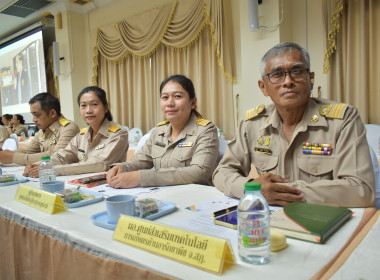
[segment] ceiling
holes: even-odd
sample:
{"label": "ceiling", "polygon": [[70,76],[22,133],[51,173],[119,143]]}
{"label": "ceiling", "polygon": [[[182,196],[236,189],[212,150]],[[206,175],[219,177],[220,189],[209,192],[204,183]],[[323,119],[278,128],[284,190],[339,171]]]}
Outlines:
{"label": "ceiling", "polygon": [[[47,13],[55,14],[65,10],[73,10],[85,13],[89,11],[112,1],[113,0],[0,0],[0,42],[4,41],[5,38],[25,28],[42,19],[43,15]],[[1,13],[1,12],[14,11],[19,15],[21,14],[16,12],[24,9],[25,11],[24,5],[30,10],[32,9],[32,13],[24,17],[15,16]],[[46,3],[39,5],[35,5],[39,2],[46,2]],[[7,8],[12,5],[14,7]]]}

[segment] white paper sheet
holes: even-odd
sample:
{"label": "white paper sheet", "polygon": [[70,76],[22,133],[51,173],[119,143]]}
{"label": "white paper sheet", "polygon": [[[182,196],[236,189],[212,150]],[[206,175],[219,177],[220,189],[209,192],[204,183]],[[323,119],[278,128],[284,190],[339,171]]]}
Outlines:
{"label": "white paper sheet", "polygon": [[[105,184],[94,187],[89,188],[85,188],[90,191],[99,192],[101,193],[106,197],[123,194],[132,195],[138,198],[144,197],[148,195],[159,191],[160,187],[143,188],[141,187],[137,188],[125,189],[115,189]],[[78,186],[68,184],[67,183],[66,188],[75,188]],[[169,187],[164,187],[167,188]]]}

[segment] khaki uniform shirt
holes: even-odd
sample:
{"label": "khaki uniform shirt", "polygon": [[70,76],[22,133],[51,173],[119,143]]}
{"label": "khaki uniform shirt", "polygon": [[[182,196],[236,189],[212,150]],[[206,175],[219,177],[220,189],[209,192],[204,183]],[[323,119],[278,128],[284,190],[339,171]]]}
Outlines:
{"label": "khaki uniform shirt", "polygon": [[19,149],[14,152],[13,162],[19,164],[25,165],[33,163],[40,161],[42,156],[52,155],[56,152],[66,147],[71,140],[79,131],[77,124],[64,118],[64,116],[62,116],[44,131],[41,128],[32,139],[28,143],[26,147]]}
{"label": "khaki uniform shirt", "polygon": [[7,127],[1,126],[0,127],[0,148],[8,137],[9,139],[9,132]]}
{"label": "khaki uniform shirt", "polygon": [[105,119],[102,124],[97,134],[91,143],[92,128],[90,127],[82,129],[71,141],[66,148],[55,153],[51,158],[51,160],[55,166],[56,174],[59,175],[71,175],[87,173],[100,172],[108,170],[111,164],[125,161],[128,148],[128,132],[120,125]]}
{"label": "khaki uniform shirt", "polygon": [[26,126],[22,125],[21,125],[17,127],[13,127],[13,133],[17,135],[17,136],[21,136],[21,133],[24,132],[26,138],[27,136],[28,138],[28,131]]}
{"label": "khaki uniform shirt", "polygon": [[[216,187],[229,196],[242,197],[244,190],[244,184],[251,178],[247,178],[251,168],[251,162],[255,165],[259,174],[270,172],[281,176],[289,180],[289,185],[298,188],[305,195],[307,202],[311,203],[349,207],[368,207],[374,205],[375,197],[375,187],[374,173],[366,137],[366,131],[356,108],[345,104],[333,104],[333,101],[311,98],[305,111],[302,120],[297,125],[289,144],[282,130],[282,123],[274,104],[265,107],[261,106],[247,112],[246,120],[241,122],[235,139],[230,142],[220,163],[213,175],[213,181]],[[303,142],[327,144],[331,144],[332,150],[331,155],[303,154]]]}
{"label": "khaki uniform shirt", "polygon": [[160,123],[152,133],[150,137],[142,148],[141,151],[135,154],[131,161],[126,163],[120,164],[125,172],[139,170],[141,181],[140,185],[143,187],[188,184],[192,183],[197,184],[212,185],[211,176],[216,166],[218,155],[218,149],[219,145],[216,126],[209,121],[198,119],[193,113],[188,122],[175,141],[171,141],[171,124],[167,121]]}

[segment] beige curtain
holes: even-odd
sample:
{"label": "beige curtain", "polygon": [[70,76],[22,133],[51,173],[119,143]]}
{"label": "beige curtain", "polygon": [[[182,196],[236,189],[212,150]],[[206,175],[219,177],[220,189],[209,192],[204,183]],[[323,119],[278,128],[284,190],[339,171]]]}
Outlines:
{"label": "beige curtain", "polygon": [[234,52],[232,43],[231,20],[229,1],[215,0],[179,0],[151,10],[98,30],[94,59],[94,68],[93,83],[105,89],[109,96],[111,110],[116,121],[130,127],[139,127],[145,132],[156,125],[162,118],[159,107],[159,86],[162,80],[173,74],[183,74],[191,78],[196,89],[199,110],[205,118],[210,119],[223,129],[228,137],[234,136],[233,114],[232,83],[234,79],[235,64],[233,60]]}
{"label": "beige curtain", "polygon": [[193,46],[183,51],[178,51],[161,45],[152,56],[152,66],[154,79],[153,84],[155,91],[155,98],[157,98],[157,110],[156,121],[162,120],[161,110],[159,108],[159,87],[162,81],[167,77],[173,74],[184,74],[190,78],[194,84],[198,102],[197,110],[202,114],[202,117],[213,121],[219,128],[223,130],[225,135],[229,139],[233,139],[234,131],[232,102],[233,98],[232,93],[232,85],[231,81],[223,77],[223,72],[219,69],[213,45],[209,44],[210,30],[205,28],[201,33],[198,39]]}
{"label": "beige curtain", "polygon": [[[376,0],[324,0],[323,4],[326,38],[331,39],[326,41],[327,47],[327,53],[325,61],[325,67],[328,72],[328,98],[341,102],[352,104],[358,108],[362,119],[364,123],[369,123],[380,124],[380,50],[380,1]],[[341,13],[338,5],[342,4]],[[336,51],[335,49],[334,42],[336,42]],[[336,30],[336,24],[339,24]]]}

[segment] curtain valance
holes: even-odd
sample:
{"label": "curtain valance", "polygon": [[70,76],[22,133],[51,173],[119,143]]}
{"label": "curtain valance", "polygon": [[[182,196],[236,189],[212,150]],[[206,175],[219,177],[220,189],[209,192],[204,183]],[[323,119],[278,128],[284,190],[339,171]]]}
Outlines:
{"label": "curtain valance", "polygon": [[112,26],[103,27],[98,29],[96,39],[96,45],[94,51],[94,68],[93,83],[97,84],[97,76],[98,56],[99,54],[108,61],[118,63],[122,62],[130,55],[143,58],[152,54],[161,43],[169,48],[181,50],[191,46],[197,39],[203,28],[207,27],[210,28],[211,34],[219,64],[225,76],[234,81],[234,71],[231,24],[230,16],[225,17],[224,11],[227,4],[222,3],[222,0],[175,0],[165,5],[128,18],[116,23]]}

